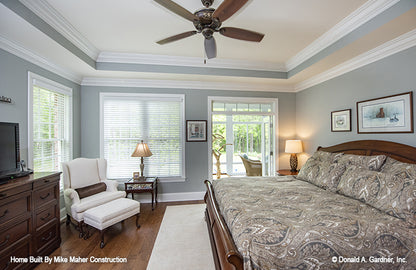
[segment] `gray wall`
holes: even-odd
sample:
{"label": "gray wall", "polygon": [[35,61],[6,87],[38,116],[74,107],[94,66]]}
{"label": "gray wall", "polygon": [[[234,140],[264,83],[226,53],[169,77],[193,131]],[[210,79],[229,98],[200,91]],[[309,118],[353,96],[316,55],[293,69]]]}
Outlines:
{"label": "gray wall", "polygon": [[[279,139],[280,153],[284,148],[284,139],[295,136],[295,124],[294,120],[295,108],[295,93],[289,93],[251,92],[243,91],[218,91],[196,90],[158,89],[112,87],[82,86],[81,97],[81,106],[82,116],[81,125],[82,157],[99,157],[100,153],[99,136],[100,135],[99,126],[100,115],[99,108],[99,92],[143,93],[176,94],[185,94],[185,120],[208,120],[208,96],[264,97],[274,98],[278,98],[279,106],[279,131],[281,135]],[[185,148],[187,181],[182,183],[162,183],[160,188],[162,193],[192,192],[205,191],[203,180],[208,179],[208,148],[207,143],[197,142],[187,142]],[[284,167],[289,167],[285,163]]]}
{"label": "gray wall", "polygon": [[32,72],[54,81],[60,83],[73,89],[73,154],[74,158],[80,156],[81,150],[81,144],[80,121],[81,114],[80,109],[80,85],[74,83],[55,74],[5,51],[0,48],[0,96],[5,96],[12,99],[13,103],[11,104],[0,102],[0,122],[19,122],[20,134],[21,158],[27,161],[28,153],[28,71]]}
{"label": "gray wall", "polygon": [[[403,134],[357,134],[357,125],[356,102],[391,95],[412,91],[414,99],[413,104],[416,105],[416,94],[414,91],[416,88],[416,47],[411,48],[325,82],[296,94],[296,112],[297,136],[303,141],[305,148],[305,152],[310,155],[315,151],[318,146],[328,146],[351,140],[359,140],[372,139],[393,141],[410,145],[416,146],[416,137],[415,133]],[[331,132],[331,122],[330,117],[331,111],[343,110],[344,109],[352,109],[352,132]],[[303,156],[302,161],[307,157]]]}

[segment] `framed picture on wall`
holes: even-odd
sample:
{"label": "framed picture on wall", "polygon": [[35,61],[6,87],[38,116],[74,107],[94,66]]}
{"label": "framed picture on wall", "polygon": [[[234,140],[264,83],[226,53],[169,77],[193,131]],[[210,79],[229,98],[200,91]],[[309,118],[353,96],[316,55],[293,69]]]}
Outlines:
{"label": "framed picture on wall", "polygon": [[351,109],[347,109],[343,110],[335,111],[331,112],[331,131],[334,132],[340,132],[351,131]]}
{"label": "framed picture on wall", "polygon": [[399,94],[373,99],[357,102],[357,129],[358,133],[414,133],[413,122],[413,92],[407,92]]}
{"label": "framed picture on wall", "polygon": [[205,120],[187,120],[186,123],[186,138],[187,142],[206,142],[207,140],[207,121]]}

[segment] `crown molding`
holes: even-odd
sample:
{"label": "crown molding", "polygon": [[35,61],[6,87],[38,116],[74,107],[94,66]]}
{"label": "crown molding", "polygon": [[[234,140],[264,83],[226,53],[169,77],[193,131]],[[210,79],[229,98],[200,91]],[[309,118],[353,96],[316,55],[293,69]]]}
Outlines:
{"label": "crown molding", "polygon": [[82,51],[90,57],[95,60],[99,54],[99,50],[90,42],[55,9],[45,0],[19,0],[19,1],[38,16],[56,30],[68,39]]}
{"label": "crown molding", "polygon": [[198,57],[190,57],[176,56],[160,55],[144,54],[111,52],[101,52],[97,58],[97,62],[108,63],[118,63],[139,64],[158,65],[177,66],[202,67],[232,69],[257,70],[271,71],[286,72],[285,64],[281,63],[277,63],[256,61],[250,61],[227,59],[207,59],[205,64],[204,62],[204,58]]}
{"label": "crown molding", "polygon": [[333,27],[297,54],[286,62],[286,70],[291,70],[293,69],[340,39],[353,31],[373,18],[380,14],[400,1],[401,0],[370,0],[346,17]]}
{"label": "crown molding", "polygon": [[302,82],[295,85],[295,92],[298,92],[341,75],[359,68],[377,61],[402,51],[412,47],[416,46],[416,29],[402,35],[379,46],[330,69],[324,72]]}
{"label": "crown molding", "polygon": [[80,84],[83,86],[99,86],[122,87],[158,88],[185,89],[212,90],[219,90],[242,91],[251,91],[274,92],[294,92],[294,88],[291,86],[285,86],[248,83],[234,83],[220,82],[198,81],[187,81],[165,80],[132,79],[114,78],[107,78],[85,77]]}
{"label": "crown molding", "polygon": [[83,78],[53,63],[33,52],[25,48],[13,41],[11,41],[0,35],[0,48],[4,50],[36,65],[47,70],[56,74],[77,84],[81,84]]}

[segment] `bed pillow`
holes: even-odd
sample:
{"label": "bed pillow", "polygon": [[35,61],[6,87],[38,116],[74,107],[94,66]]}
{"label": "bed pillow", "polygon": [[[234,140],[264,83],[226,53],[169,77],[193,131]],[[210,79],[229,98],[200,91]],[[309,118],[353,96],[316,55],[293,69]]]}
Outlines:
{"label": "bed pillow", "polygon": [[359,166],[365,168],[369,170],[376,171],[380,170],[386,159],[386,156],[384,155],[367,156],[359,155],[348,154],[344,154],[343,156],[339,158],[338,163],[346,164],[344,165],[348,167],[352,165]]}
{"label": "bed pillow", "polygon": [[324,151],[317,151],[309,158],[312,159],[323,162],[327,162],[332,163],[337,161],[340,157],[344,155],[343,153],[332,153]]}
{"label": "bed pillow", "polygon": [[301,169],[299,173],[296,178],[305,181],[309,182],[324,189],[328,189],[335,192],[340,178],[345,170],[345,164],[338,164],[336,161],[344,154],[340,153],[332,153],[321,151],[316,151],[307,161]]}
{"label": "bed pillow", "polygon": [[390,157],[387,157],[387,158],[384,165],[383,166],[382,165],[381,172],[385,172],[394,174],[395,175],[399,175],[403,173],[407,173],[414,177],[416,177],[416,165],[414,164],[407,163],[403,162],[401,162]]}
{"label": "bed pillow", "polygon": [[361,201],[370,205],[390,215],[404,220],[413,227],[416,227],[416,165],[413,165],[413,173],[402,173],[396,174],[388,172],[380,172],[368,170],[367,168],[353,165],[347,168],[345,172],[342,176],[337,189],[337,192]]}

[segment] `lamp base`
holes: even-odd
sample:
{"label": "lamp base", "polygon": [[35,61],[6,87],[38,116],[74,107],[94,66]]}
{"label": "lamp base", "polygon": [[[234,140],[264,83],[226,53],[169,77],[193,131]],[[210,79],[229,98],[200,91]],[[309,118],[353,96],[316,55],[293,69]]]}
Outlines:
{"label": "lamp base", "polygon": [[143,179],[144,177],[144,159],[145,158],[141,157],[140,172],[140,178]]}
{"label": "lamp base", "polygon": [[289,171],[293,172],[297,172],[298,161],[297,156],[296,154],[291,154],[290,159],[290,164],[291,170]]}

